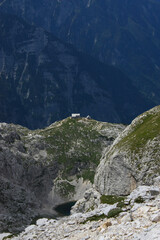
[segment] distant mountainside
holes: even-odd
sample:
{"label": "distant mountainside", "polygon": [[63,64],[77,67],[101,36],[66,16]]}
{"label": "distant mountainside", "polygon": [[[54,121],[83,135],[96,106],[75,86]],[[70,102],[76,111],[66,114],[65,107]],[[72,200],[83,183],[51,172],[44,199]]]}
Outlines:
{"label": "distant mountainside", "polygon": [[11,15],[1,14],[0,17],[0,112],[0,121],[17,123],[32,128],[40,128],[49,124],[57,120],[68,116],[73,112],[79,112],[84,116],[90,115],[97,120],[128,123],[138,114],[149,108],[150,104],[143,98],[135,87],[131,83],[130,79],[117,69],[103,64],[86,55],[80,54],[71,46],[65,44],[41,28],[34,27],[26,23],[22,20]]}
{"label": "distant mountainside", "polygon": [[160,103],[160,64],[160,27],[160,0],[133,0],[135,1],[127,0],[75,0],[41,0],[37,1],[25,0],[8,0],[2,2],[0,8],[3,11],[18,15],[27,21],[50,31],[63,40],[73,44],[76,48],[88,53],[103,62],[116,66],[126,73],[132,81],[149,100],[153,100],[156,105]]}

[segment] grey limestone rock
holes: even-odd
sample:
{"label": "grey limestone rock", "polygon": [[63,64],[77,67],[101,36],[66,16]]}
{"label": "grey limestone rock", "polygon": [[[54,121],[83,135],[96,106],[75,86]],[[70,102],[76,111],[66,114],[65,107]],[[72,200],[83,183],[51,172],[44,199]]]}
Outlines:
{"label": "grey limestone rock", "polygon": [[100,203],[100,197],[101,195],[94,189],[92,188],[88,190],[84,193],[84,197],[76,202],[76,204],[72,207],[71,212],[72,214],[77,212],[81,212],[86,213],[84,212],[90,211],[97,207]]}
{"label": "grey limestone rock", "polygon": [[[155,176],[158,177],[160,173],[160,147],[159,149],[160,139],[159,131],[160,123],[160,105],[140,115],[134,120],[132,122],[116,139],[113,144],[108,151],[104,154],[98,167],[96,172],[95,179],[95,184],[98,191],[102,194],[107,194],[126,195],[128,194],[139,185],[144,184],[149,185],[154,183]],[[159,180],[157,178],[157,183]]]}

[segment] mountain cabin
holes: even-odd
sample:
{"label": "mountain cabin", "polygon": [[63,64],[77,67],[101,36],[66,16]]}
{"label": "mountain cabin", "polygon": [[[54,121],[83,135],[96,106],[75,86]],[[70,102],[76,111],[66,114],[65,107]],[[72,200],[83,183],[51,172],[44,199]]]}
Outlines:
{"label": "mountain cabin", "polygon": [[72,113],[71,117],[74,118],[80,118],[80,113]]}

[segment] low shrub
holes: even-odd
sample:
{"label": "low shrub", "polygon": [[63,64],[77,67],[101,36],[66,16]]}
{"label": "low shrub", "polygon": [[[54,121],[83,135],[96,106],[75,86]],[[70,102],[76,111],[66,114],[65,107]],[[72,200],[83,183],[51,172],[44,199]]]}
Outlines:
{"label": "low shrub", "polygon": [[111,195],[102,195],[100,199],[102,204],[108,204],[112,205],[118,202],[123,202],[125,198],[126,197]]}
{"label": "low shrub", "polygon": [[120,208],[113,208],[115,209],[111,209],[108,213],[107,218],[110,218],[118,216],[121,211],[122,213],[122,209]]}
{"label": "low shrub", "polygon": [[144,201],[144,199],[140,196],[138,197],[133,201],[136,203],[143,203]]}

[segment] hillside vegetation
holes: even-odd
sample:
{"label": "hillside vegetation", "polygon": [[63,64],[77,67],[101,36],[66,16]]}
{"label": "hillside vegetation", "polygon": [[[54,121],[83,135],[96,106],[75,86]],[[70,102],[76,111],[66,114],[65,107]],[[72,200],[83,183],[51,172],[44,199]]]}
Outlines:
{"label": "hillside vegetation", "polygon": [[[96,167],[99,163],[103,148],[112,143],[114,138],[117,136],[117,131],[121,131],[123,129],[123,125],[104,123],[98,122],[94,120],[89,120],[84,118],[76,119],[68,118],[64,120],[57,122],[53,124],[49,127],[43,130],[39,130],[34,132],[34,134],[37,134],[43,137],[43,140],[46,142],[47,146],[48,161],[56,161],[60,164],[63,164],[63,176],[64,178],[69,175],[78,174],[83,176],[82,168],[89,173],[89,175],[85,175],[89,177],[90,174],[89,172],[90,170],[94,172]],[[116,127],[116,132],[113,131]]]}

